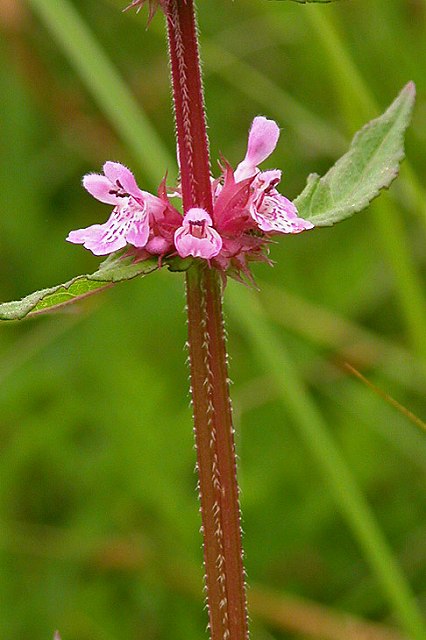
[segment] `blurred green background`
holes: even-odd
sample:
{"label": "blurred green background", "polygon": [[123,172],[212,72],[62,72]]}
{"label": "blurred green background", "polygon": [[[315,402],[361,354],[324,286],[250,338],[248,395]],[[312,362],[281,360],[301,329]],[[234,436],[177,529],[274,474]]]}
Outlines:
{"label": "blurred green background", "polygon": [[[244,531],[253,638],[389,639],[407,637],[405,629],[418,627],[410,587],[420,610],[426,611],[426,433],[341,366],[347,361],[419,417],[425,417],[426,346],[425,263],[426,197],[426,0],[351,0],[333,5],[312,6],[262,0],[199,0],[199,17],[213,167],[221,152],[234,165],[244,156],[248,126],[257,113],[277,119],[283,137],[269,165],[284,169],[282,192],[292,198],[302,190],[309,171],[324,172],[342,154],[355,130],[385,108],[408,80],[416,81],[418,102],[407,140],[407,159],[398,183],[366,211],[334,228],[281,239],[270,251],[276,267],[256,266],[259,308],[232,282],[227,289],[229,345]],[[203,608],[200,534],[185,346],[184,286],[182,274],[159,273],[118,287],[92,300],[75,312],[0,327],[0,637],[5,640],[49,640],[58,627],[64,640],[163,640],[204,638],[207,618]],[[146,31],[146,13],[123,13],[121,0],[0,0],[0,299],[5,301],[96,269],[98,258],[63,241],[69,230],[105,220],[109,212],[80,188],[82,174],[99,170],[106,159],[122,161],[134,169],[141,188],[153,189],[167,167],[175,175],[173,126],[162,15],[157,15]],[[139,104],[140,115],[112,73],[113,69]],[[345,623],[344,612],[362,621]],[[93,49],[85,49],[85,35],[91,36]],[[367,501],[357,512],[361,492]]]}

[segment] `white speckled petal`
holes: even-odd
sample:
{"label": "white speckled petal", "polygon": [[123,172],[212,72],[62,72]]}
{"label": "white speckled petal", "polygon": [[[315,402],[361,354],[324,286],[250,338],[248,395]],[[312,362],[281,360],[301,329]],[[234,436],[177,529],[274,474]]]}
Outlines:
{"label": "white speckled petal", "polygon": [[259,207],[252,206],[251,210],[251,214],[261,230],[267,233],[279,233],[292,234],[299,233],[305,230],[311,229],[315,226],[310,222],[298,217],[298,213],[294,204],[289,200],[280,194],[276,193],[264,197]]}

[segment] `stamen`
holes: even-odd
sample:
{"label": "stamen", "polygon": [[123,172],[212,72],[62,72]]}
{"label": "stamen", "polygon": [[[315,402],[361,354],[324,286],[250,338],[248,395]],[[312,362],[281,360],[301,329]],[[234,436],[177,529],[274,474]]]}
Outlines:
{"label": "stamen", "polygon": [[117,189],[111,189],[108,194],[114,195],[117,197],[126,197],[129,195],[124,189],[124,188],[118,179],[116,181]]}

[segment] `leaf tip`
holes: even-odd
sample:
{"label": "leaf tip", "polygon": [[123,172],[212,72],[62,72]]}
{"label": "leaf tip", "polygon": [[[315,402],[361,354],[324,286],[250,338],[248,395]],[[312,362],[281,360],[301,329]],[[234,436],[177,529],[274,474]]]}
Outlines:
{"label": "leaf tip", "polygon": [[416,97],[416,86],[414,81],[409,81],[403,88],[400,93],[396,101],[400,103],[404,102],[408,105],[411,112],[414,106],[415,101]]}
{"label": "leaf tip", "polygon": [[404,91],[411,95],[414,99],[416,95],[416,86],[414,82],[415,81],[409,81],[405,86],[403,90]]}
{"label": "leaf tip", "polygon": [[393,104],[400,104],[398,105],[405,104],[408,108],[410,114],[414,107],[416,96],[416,86],[414,81],[409,81],[402,89],[399,95]]}

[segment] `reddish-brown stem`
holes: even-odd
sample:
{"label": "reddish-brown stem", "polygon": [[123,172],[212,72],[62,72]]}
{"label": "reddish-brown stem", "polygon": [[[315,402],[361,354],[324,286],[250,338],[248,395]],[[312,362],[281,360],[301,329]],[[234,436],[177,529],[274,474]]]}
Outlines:
{"label": "reddish-brown stem", "polygon": [[[227,368],[226,345],[222,313],[221,279],[217,273],[201,262],[191,267],[187,275],[188,332],[195,434],[204,545],[204,557],[211,640],[248,640],[246,601],[242,555],[237,475]],[[166,0],[164,4],[167,21],[179,157],[184,211],[194,207],[202,207],[213,216],[208,145],[206,129],[196,27],[193,0]]]}
{"label": "reddish-brown stem", "polygon": [[206,129],[203,94],[194,8],[193,0],[168,0],[165,11],[167,20],[169,48],[173,87],[173,91],[182,191],[183,204],[185,212],[192,207],[202,207],[212,215],[212,201],[210,181],[210,171],[208,141]]}
{"label": "reddish-brown stem", "polygon": [[217,274],[209,269],[190,269],[187,280],[188,325],[193,408],[204,544],[204,556],[211,636],[212,640],[244,640],[248,637],[244,575],[242,556],[238,491],[231,411],[227,373],[226,350],[221,305],[221,283]]}

